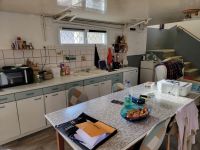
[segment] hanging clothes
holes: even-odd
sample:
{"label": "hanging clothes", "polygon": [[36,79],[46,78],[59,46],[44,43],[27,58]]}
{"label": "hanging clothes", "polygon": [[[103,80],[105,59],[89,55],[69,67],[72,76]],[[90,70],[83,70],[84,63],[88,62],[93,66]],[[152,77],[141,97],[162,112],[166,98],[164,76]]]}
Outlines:
{"label": "hanging clothes", "polygon": [[110,47],[108,50],[107,63],[109,65],[113,64],[112,63],[112,59],[113,59],[112,55],[112,51]]}
{"label": "hanging clothes", "polygon": [[184,64],[180,61],[166,61],[168,62],[164,62],[165,67],[166,65],[167,71],[167,79],[176,80],[183,76],[183,70]]}
{"label": "hanging clothes", "polygon": [[99,59],[100,61],[99,54],[98,53],[96,44],[95,43],[95,47],[94,60],[94,66],[95,64],[96,68],[99,68]]}

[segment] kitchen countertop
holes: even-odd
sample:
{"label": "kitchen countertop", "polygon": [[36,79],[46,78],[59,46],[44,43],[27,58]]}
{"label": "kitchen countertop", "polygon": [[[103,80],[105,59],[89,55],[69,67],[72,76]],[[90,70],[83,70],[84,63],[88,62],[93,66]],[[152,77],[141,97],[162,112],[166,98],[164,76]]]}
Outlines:
{"label": "kitchen countertop", "polygon": [[[146,88],[143,84],[119,92],[110,94],[106,96],[100,97],[77,105],[60,110],[46,115],[47,120],[55,127],[55,126],[71,120],[75,118],[83,112],[118,129],[118,133],[97,149],[102,150],[110,150],[108,149],[117,150],[124,150],[128,148],[133,145],[147,134],[156,124],[165,119],[175,115],[178,110],[190,103],[193,102],[193,99],[182,97],[176,97],[171,95],[158,93],[156,87],[152,88]],[[130,91],[134,96],[138,96],[141,94],[146,94],[151,95],[152,98],[145,103],[151,108],[150,117],[146,120],[140,122],[134,123],[129,122],[124,119],[120,116],[120,111],[122,107],[121,105],[111,103],[110,101],[114,99],[124,101],[124,97],[129,95]],[[80,148],[75,144],[67,137],[60,133],[67,142],[71,145],[74,150],[80,150]]]}
{"label": "kitchen countertop", "polygon": [[66,76],[57,78],[54,78],[50,80],[46,80],[40,83],[35,83],[26,85],[18,86],[7,88],[1,89],[0,92],[0,96],[9,94],[21,92],[31,90],[48,87],[51,86],[57,85],[64,84],[77,81],[94,78],[97,77],[108,75],[110,75],[123,72],[132,70],[137,68],[131,67],[127,67],[114,71],[110,72],[101,70],[98,70],[92,71],[88,73],[84,72],[76,73],[73,75]]}

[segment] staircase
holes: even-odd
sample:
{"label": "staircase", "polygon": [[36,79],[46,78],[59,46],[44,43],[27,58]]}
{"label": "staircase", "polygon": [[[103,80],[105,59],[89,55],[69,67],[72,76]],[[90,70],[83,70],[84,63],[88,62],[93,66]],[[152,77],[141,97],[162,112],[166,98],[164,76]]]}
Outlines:
{"label": "staircase", "polygon": [[196,81],[200,82],[200,70],[194,67],[192,63],[193,62],[185,61],[183,57],[181,56],[177,56],[175,50],[173,49],[162,49],[160,50],[149,50],[148,53],[152,53],[156,55],[161,61],[167,59],[179,59],[183,60],[184,64],[184,76],[183,80],[189,80]]}

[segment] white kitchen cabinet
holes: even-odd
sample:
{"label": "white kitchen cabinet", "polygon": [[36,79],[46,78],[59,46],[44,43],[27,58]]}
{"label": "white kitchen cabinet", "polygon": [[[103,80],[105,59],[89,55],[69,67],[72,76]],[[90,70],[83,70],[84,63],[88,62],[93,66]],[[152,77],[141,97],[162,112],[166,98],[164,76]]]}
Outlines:
{"label": "white kitchen cabinet", "polygon": [[44,96],[45,101],[46,113],[47,114],[61,109],[66,108],[67,104],[66,93],[65,91],[62,91],[58,92],[47,94]]}
{"label": "white kitchen cabinet", "polygon": [[34,131],[41,128],[46,126],[46,123],[44,115],[45,115],[44,100],[43,96],[37,96],[35,97],[24,99],[17,101],[17,106],[18,110],[19,118],[21,133],[22,134],[28,133],[29,132]]}
{"label": "white kitchen cabinet", "polygon": [[99,97],[99,83],[95,83],[93,84],[92,84],[84,86],[84,91],[86,95],[87,95],[89,100]]}
{"label": "white kitchen cabinet", "polygon": [[13,138],[20,135],[20,131],[17,112],[16,102],[9,102],[11,103],[0,104],[0,143],[1,143],[11,138]]}
{"label": "white kitchen cabinet", "polygon": [[129,81],[131,84],[131,86],[136,86],[138,83],[138,69],[133,69],[135,70],[128,71],[123,73],[123,81],[125,84],[125,81]]}
{"label": "white kitchen cabinet", "polygon": [[102,96],[110,94],[112,90],[112,81],[110,80],[106,81],[104,81],[99,83],[99,95]]}

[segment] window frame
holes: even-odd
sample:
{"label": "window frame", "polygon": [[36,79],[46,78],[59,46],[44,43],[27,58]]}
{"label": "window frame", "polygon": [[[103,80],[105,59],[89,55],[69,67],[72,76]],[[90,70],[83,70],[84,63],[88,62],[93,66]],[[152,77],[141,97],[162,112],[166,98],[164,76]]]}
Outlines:
{"label": "window frame", "polygon": [[[62,26],[64,27],[60,27],[58,31],[58,39],[59,39],[58,41],[60,46],[82,46],[87,45],[85,46],[89,45],[93,45],[96,43],[92,44],[88,43],[88,39],[87,34],[89,31],[97,31],[106,33],[105,41],[104,45],[102,42],[101,44],[99,43],[95,44],[98,45],[103,45],[103,46],[107,45],[108,41],[108,31],[104,29],[96,29],[98,30],[91,28],[86,28],[72,27],[68,27]],[[68,29],[74,31],[83,31],[84,33],[84,41],[83,45],[81,42],[80,44],[76,43],[72,44],[72,43],[67,44],[66,42],[66,44],[62,44],[61,42],[61,38],[60,31],[64,29]]]}

